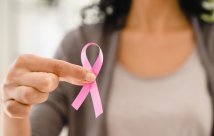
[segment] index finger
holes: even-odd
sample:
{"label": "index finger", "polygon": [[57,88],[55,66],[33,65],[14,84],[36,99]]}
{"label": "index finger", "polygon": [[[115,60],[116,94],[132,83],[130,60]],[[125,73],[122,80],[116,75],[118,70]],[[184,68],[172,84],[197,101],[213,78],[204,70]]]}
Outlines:
{"label": "index finger", "polygon": [[56,74],[60,79],[64,81],[71,82],[75,80],[75,82],[91,82],[95,79],[95,75],[90,71],[78,65],[73,64],[60,60],[53,59],[36,56],[36,55],[27,54],[19,57],[19,66],[24,67],[33,72],[44,72]]}

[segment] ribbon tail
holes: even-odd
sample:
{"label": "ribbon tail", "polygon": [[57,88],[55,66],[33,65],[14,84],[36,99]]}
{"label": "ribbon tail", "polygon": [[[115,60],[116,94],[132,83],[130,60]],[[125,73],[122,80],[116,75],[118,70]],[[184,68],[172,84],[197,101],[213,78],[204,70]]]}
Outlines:
{"label": "ribbon tail", "polygon": [[82,104],[86,98],[90,90],[90,85],[84,85],[79,93],[75,99],[72,104],[72,108],[73,106],[77,111],[79,108]]}
{"label": "ribbon tail", "polygon": [[91,93],[90,92],[91,95],[94,108],[96,118],[103,113],[103,110],[100,96],[96,81],[95,81],[92,86],[90,91]]}

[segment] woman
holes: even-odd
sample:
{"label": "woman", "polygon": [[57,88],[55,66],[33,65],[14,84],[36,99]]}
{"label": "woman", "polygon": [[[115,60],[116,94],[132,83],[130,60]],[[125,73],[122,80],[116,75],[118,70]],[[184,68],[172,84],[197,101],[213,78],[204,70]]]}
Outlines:
{"label": "woman", "polygon": [[[99,23],[94,25],[83,25],[78,29],[69,33],[63,41],[56,54],[58,60],[43,58],[31,55],[23,55],[18,58],[8,73],[3,84],[3,102],[4,112],[3,117],[4,123],[3,128],[5,136],[26,136],[30,135],[41,136],[54,136],[59,134],[63,126],[67,125],[69,129],[69,135],[74,136],[127,136],[134,135],[157,136],[213,136],[213,112],[214,71],[213,66],[214,52],[213,47],[214,42],[212,38],[214,33],[213,26],[202,21],[199,16],[204,12],[201,6],[202,0],[112,0],[101,0],[98,6],[100,10],[100,15],[104,16],[103,23]],[[100,90],[104,110],[104,114],[97,119],[94,116],[93,108],[91,104],[91,99],[86,100],[79,111],[75,111],[70,105],[82,86],[75,86],[94,81],[96,78],[92,72],[80,67],[80,52],[84,44],[91,41],[97,42],[101,47],[104,53],[104,64],[102,69],[96,80]],[[96,56],[95,51],[91,49],[88,53],[89,58],[93,60]],[[31,105],[38,104],[32,110]],[[58,87],[59,81],[66,81],[60,83]],[[32,111],[31,116],[28,114]]]}

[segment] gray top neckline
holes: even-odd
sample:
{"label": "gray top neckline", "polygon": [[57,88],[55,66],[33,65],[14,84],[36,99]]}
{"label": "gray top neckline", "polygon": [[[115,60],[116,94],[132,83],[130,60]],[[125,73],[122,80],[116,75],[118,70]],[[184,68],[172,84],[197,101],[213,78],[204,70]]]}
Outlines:
{"label": "gray top neckline", "polygon": [[157,135],[164,136],[210,136],[212,125],[212,103],[206,86],[207,78],[203,67],[200,62],[198,54],[195,50],[187,59],[185,63],[175,72],[166,76],[148,80],[142,77],[136,76],[127,71],[124,67],[117,63],[114,69],[112,88],[107,113],[107,124],[109,136],[115,136],[119,135],[126,136],[134,135],[157,136]]}

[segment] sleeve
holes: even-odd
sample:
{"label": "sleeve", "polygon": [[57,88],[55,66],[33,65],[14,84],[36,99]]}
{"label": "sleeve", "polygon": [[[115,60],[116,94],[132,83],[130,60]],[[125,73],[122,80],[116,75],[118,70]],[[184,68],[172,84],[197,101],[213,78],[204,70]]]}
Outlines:
{"label": "sleeve", "polygon": [[[30,115],[31,128],[32,134],[34,136],[58,136],[64,126],[67,124],[70,117],[68,117],[69,113],[68,114],[70,107],[70,101],[72,97],[72,93],[75,88],[75,87],[67,83],[63,82],[61,82],[56,90],[51,93],[50,93],[49,97],[47,101],[41,104],[38,104],[34,106]],[[80,64],[79,53],[80,47],[76,46],[81,44],[80,43],[80,37],[74,32],[69,32],[65,37],[61,44],[57,50],[55,57],[57,59],[63,60],[74,63],[75,64]]]}

